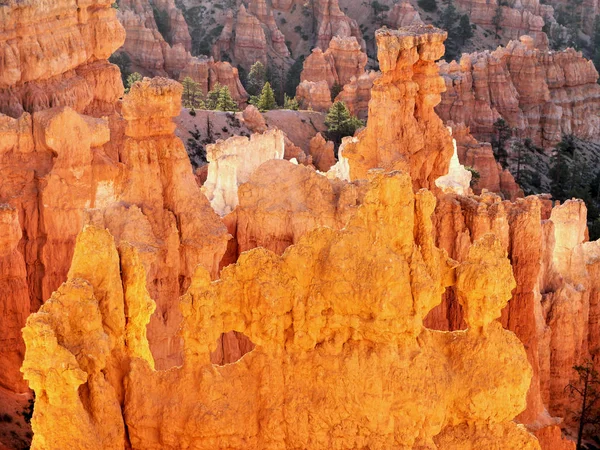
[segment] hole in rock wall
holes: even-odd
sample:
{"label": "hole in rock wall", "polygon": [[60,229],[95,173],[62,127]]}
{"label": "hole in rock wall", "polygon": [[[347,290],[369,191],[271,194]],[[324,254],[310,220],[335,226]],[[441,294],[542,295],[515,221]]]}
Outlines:
{"label": "hole in rock wall", "polygon": [[255,348],[255,344],[247,336],[240,332],[234,331],[230,331],[226,333],[222,333],[217,342],[217,349],[211,353],[211,363],[222,366],[228,364],[234,363],[241,359],[246,354],[250,352]]}

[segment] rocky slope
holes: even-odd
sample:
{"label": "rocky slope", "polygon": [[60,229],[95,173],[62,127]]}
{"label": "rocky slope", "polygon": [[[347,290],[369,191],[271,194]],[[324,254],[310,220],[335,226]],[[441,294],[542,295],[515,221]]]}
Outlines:
{"label": "rocky slope", "polygon": [[493,124],[500,117],[504,118],[510,127],[515,129],[518,136],[532,139],[536,145],[550,148],[560,141],[563,134],[573,134],[585,140],[595,140],[600,138],[599,110],[600,106],[600,86],[596,83],[598,74],[591,61],[587,60],[579,53],[571,49],[560,52],[548,52],[535,49],[531,38],[523,37],[518,41],[513,41],[505,48],[499,48],[495,51],[463,55],[460,63],[440,64],[441,71],[446,83],[446,91],[442,96],[442,101],[437,110],[443,120],[466,124],[476,138],[490,142],[494,132]]}

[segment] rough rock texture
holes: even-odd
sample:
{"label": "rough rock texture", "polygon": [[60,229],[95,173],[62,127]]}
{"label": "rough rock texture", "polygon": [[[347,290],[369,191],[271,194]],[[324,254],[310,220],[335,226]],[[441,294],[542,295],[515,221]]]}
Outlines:
{"label": "rough rock texture", "polygon": [[283,159],[285,150],[285,140],[283,132],[279,130],[271,130],[261,134],[254,134],[249,138],[242,136],[232,137],[225,141],[220,141],[207,147],[207,157],[209,164],[208,177],[202,189],[215,211],[222,216],[231,212],[238,205],[238,186],[247,181],[255,170],[263,163],[272,159]]}
{"label": "rough rock texture", "polygon": [[361,32],[357,22],[344,14],[339,5],[339,0],[313,0],[313,9],[316,22],[317,38],[315,46],[324,49],[328,48],[330,43],[334,36],[338,36],[342,38],[351,37],[355,37],[362,49],[365,49],[365,43]]}
{"label": "rough rock texture", "polygon": [[228,62],[214,62],[213,58],[196,57],[192,57],[179,75],[179,79],[182,80],[186,77],[189,77],[198,83],[203,94],[207,93],[214,88],[217,84],[228,87],[233,99],[241,106],[245,104],[250,97],[247,93],[240,80],[238,69],[234,67]]}
{"label": "rough rock texture", "polygon": [[351,78],[349,83],[343,86],[343,90],[338,95],[335,100],[344,102],[352,114],[363,120],[366,120],[368,116],[368,105],[371,98],[371,92],[374,82],[380,74],[374,71],[370,71],[364,73],[357,78],[355,77]]}
{"label": "rough rock texture", "polygon": [[324,112],[328,111],[332,107],[331,94],[327,81],[323,80],[318,82],[306,81],[301,82],[297,88],[296,97],[302,109]]}
{"label": "rough rock texture", "polygon": [[221,60],[226,55],[237,64],[248,70],[255,62],[260,61],[266,67],[269,61],[276,60],[278,65],[291,65],[290,53],[285,41],[285,37],[278,27],[272,11],[268,6],[265,0],[251,0],[248,9],[241,3],[236,13],[231,10],[227,12],[226,21],[219,37],[212,50],[213,57],[217,60]]}
{"label": "rough rock texture", "polygon": [[325,80],[331,89],[335,84],[343,86],[350,82],[353,77],[359,77],[364,73],[367,62],[367,55],[361,49],[360,45],[355,37],[349,37],[343,38],[335,35],[330,42],[327,50],[323,53],[320,48],[315,48],[309,57],[305,60],[303,70],[301,74],[301,81],[320,81]]}
{"label": "rough rock texture", "polygon": [[459,161],[465,166],[474,168],[479,174],[480,178],[473,186],[473,190],[477,195],[481,194],[484,189],[488,191],[500,194],[505,198],[513,201],[519,197],[523,197],[523,193],[515,181],[511,173],[506,169],[503,170],[501,166],[495,159],[491,145],[488,143],[479,143],[470,133],[470,129],[463,124],[457,125],[451,122],[447,124],[451,126],[453,136],[457,144],[457,148]]}
{"label": "rough rock texture", "polygon": [[115,10],[110,7],[111,2],[106,0],[93,0],[82,3],[75,0],[64,0],[47,3],[42,9],[34,0],[17,1],[9,0],[0,5],[0,113],[19,118],[25,110],[31,113],[51,107],[68,106],[79,112],[101,114],[113,111],[115,102],[123,92],[118,68],[108,63],[107,59],[125,40],[125,32],[116,19]]}
{"label": "rough rock texture", "polygon": [[542,5],[539,0],[529,0],[521,2],[510,2],[502,4],[500,0],[456,0],[457,6],[468,14],[471,22],[491,29],[495,30],[494,18],[499,7],[501,15],[498,32],[507,39],[517,39],[523,35],[533,36],[536,48],[548,49],[548,37],[542,30],[545,23],[544,18],[552,14],[552,6]]}
{"label": "rough rock texture", "polygon": [[454,152],[450,162],[448,174],[438,178],[435,182],[436,186],[441,189],[443,193],[453,193],[459,195],[468,195],[471,191],[470,186],[472,178],[472,173],[466,169],[460,162],[458,157],[456,141],[453,141],[454,147]]}
{"label": "rough rock texture", "polygon": [[[409,175],[372,173],[364,201],[343,231],[321,228],[309,233],[280,257],[264,249],[251,250],[222,272],[221,280],[211,283],[208,271],[199,268],[182,302],[185,355],[184,366],[163,372],[155,372],[142,331],[152,309],[136,250],[123,243],[117,248],[106,231],[88,227],[80,237],[68,280],[38,314],[31,316],[24,332],[27,348],[23,371],[40,399],[34,412],[34,449],[45,445],[72,448],[124,448],[124,425],[132,448],[281,448],[434,447],[442,449],[467,448],[540,449],[536,438],[511,420],[524,408],[531,372],[522,344],[496,321],[516,284],[504,248],[491,234],[473,244],[465,261],[458,266],[433,245],[431,214],[436,206],[433,194],[423,191],[415,195]],[[451,333],[435,332],[423,327],[422,320],[448,285],[455,285],[470,329]],[[257,347],[234,364],[212,366],[210,356],[220,335],[232,329],[248,336]],[[331,413],[341,408],[346,412],[342,417]],[[352,251],[369,245],[371,252]],[[172,401],[163,402],[167,392]]]}
{"label": "rough rock texture", "polygon": [[493,123],[502,116],[511,127],[516,129],[519,136],[531,138],[536,145],[550,148],[560,141],[563,134],[573,134],[583,139],[592,140],[600,138],[600,86],[596,84],[598,74],[591,61],[584,59],[580,53],[570,49],[560,52],[550,52],[534,49],[530,37],[522,37],[520,41],[512,41],[505,47],[492,52],[475,53],[463,56],[460,63],[440,63],[441,72],[446,82],[446,91],[437,110],[443,120],[466,124],[477,139],[489,142],[493,134]]}
{"label": "rough rock texture", "polygon": [[446,33],[430,26],[414,26],[395,31],[385,29],[377,31],[378,57],[383,75],[375,80],[369,104],[369,120],[366,128],[357,134],[357,141],[346,141],[340,152],[349,160],[351,180],[365,178],[369,169],[378,167],[388,170],[402,170],[411,174],[415,188],[427,187],[433,189],[435,180],[448,173],[449,162],[453,152],[452,137],[434,110],[441,98],[440,94],[445,90],[444,81],[439,75],[435,61],[443,55]]}
{"label": "rough rock texture", "polygon": [[336,163],[334,152],[334,143],[330,141],[326,141],[321,133],[317,133],[315,137],[310,142],[310,147],[309,152],[312,157],[313,164],[319,171],[326,172]]}
{"label": "rough rock texture", "polygon": [[402,1],[404,2],[394,4],[387,18],[387,25],[392,28],[397,28],[424,24],[417,10],[407,1]]}

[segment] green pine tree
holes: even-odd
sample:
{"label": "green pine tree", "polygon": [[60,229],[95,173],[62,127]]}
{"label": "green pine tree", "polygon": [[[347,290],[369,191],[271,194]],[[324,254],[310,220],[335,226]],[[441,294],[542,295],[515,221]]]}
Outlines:
{"label": "green pine tree", "polygon": [[293,97],[289,97],[286,93],[285,95],[284,100],[284,109],[289,110],[299,110],[299,104],[297,100]]}
{"label": "green pine tree", "polygon": [[356,130],[364,126],[364,122],[351,114],[344,102],[336,101],[329,110],[325,120],[325,124],[328,129],[327,133],[327,138],[335,143],[337,148],[341,142],[343,137],[355,135]]}
{"label": "green pine tree", "polygon": [[238,110],[238,105],[232,97],[229,90],[229,86],[222,86],[218,93],[218,98],[217,103],[215,109],[221,111],[227,111],[234,112]]}
{"label": "green pine tree", "polygon": [[141,74],[137,72],[134,72],[127,77],[126,83],[126,87],[125,92],[128,93],[133,85],[135,83],[142,80],[143,78]]}
{"label": "green pine tree", "polygon": [[262,91],[258,100],[257,107],[260,111],[267,111],[271,110],[276,109],[277,105],[275,98],[275,95],[271,86],[268,81],[263,87]]}
{"label": "green pine tree", "polygon": [[491,142],[494,155],[497,161],[505,168],[508,166],[508,154],[506,146],[512,135],[512,131],[505,120],[502,118],[498,118],[494,124],[494,135]]}
{"label": "green pine tree", "polygon": [[249,95],[258,95],[263,87],[267,79],[267,71],[264,65],[259,61],[253,64],[247,77],[246,89]]}
{"label": "green pine tree", "polygon": [[193,108],[200,107],[200,96],[201,94],[199,84],[192,79],[193,78],[189,77],[185,77],[182,83],[183,88],[182,99],[183,106],[187,108]]}
{"label": "green pine tree", "polygon": [[473,31],[470,20],[467,14],[461,16],[458,27],[457,33],[461,41],[461,45],[464,45],[467,41],[473,37]]}

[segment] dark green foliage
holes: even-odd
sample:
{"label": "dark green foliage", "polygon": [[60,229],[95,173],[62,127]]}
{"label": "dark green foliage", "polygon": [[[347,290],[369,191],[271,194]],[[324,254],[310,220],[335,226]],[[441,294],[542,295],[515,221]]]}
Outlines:
{"label": "dark green foliage", "polygon": [[221,85],[217,83],[209,93],[208,93],[204,102],[205,108],[208,110],[229,111],[234,112],[238,110],[237,103],[233,99],[230,94],[229,87]]}
{"label": "dark green foliage", "polygon": [[343,89],[343,88],[344,87],[337,83],[336,83],[332,86],[331,91],[331,98],[332,102],[335,101],[335,100],[339,94]]}
{"label": "dark green foliage", "polygon": [[[202,93],[200,89],[199,84],[189,77],[185,77],[181,84],[183,85],[182,102],[183,106],[190,109],[197,108],[204,109],[204,104],[202,100]],[[192,112],[190,110],[190,115]]]}
{"label": "dark green foliage", "polygon": [[509,140],[512,136],[512,131],[506,122],[503,118],[499,118],[494,124],[494,135],[492,138],[491,143],[495,158],[505,169],[508,165],[508,153],[506,147]]}
{"label": "dark green foliage", "polygon": [[267,78],[267,71],[264,65],[259,61],[253,64],[247,77],[246,88],[248,94],[254,96],[259,94],[264,86],[266,82]]}
{"label": "dark green foliage", "polygon": [[271,86],[269,82],[265,83],[260,96],[256,105],[258,109],[262,112],[272,110],[277,108],[277,104],[275,99],[275,95]]}
{"label": "dark green foliage", "polygon": [[471,25],[470,20],[467,14],[461,16],[459,23],[458,28],[456,32],[461,42],[461,45],[464,45],[467,41],[473,37],[473,30]]}
{"label": "dark green foliage", "polygon": [[286,94],[290,97],[295,97],[297,87],[300,83],[300,78],[305,58],[304,56],[300,56],[288,70],[285,82],[285,86],[284,90]]}
{"label": "dark green foliage", "polygon": [[600,71],[600,15],[595,17],[594,26],[592,37],[592,47],[593,51],[592,56],[592,60],[597,70]]}
{"label": "dark green foliage", "polygon": [[109,59],[109,62],[118,66],[120,70],[123,83],[124,87],[126,85],[127,79],[131,73],[130,68],[131,64],[131,60],[128,54],[124,52],[113,53]]}
{"label": "dark green foliage", "polygon": [[577,409],[574,413],[574,417],[578,424],[577,431],[577,440],[576,449],[581,450],[589,448],[583,445],[583,439],[590,437],[589,431],[596,431],[600,422],[600,375],[595,369],[592,361],[587,360],[581,365],[577,365],[572,368],[577,372],[577,377],[575,383],[570,383],[565,387],[565,391],[569,392],[575,403]]}
{"label": "dark green foliage", "polygon": [[128,76],[125,85],[125,91],[127,94],[135,82],[140,81],[144,78],[142,76],[139,72],[134,72]]}
{"label": "dark green foliage", "polygon": [[472,173],[472,178],[470,184],[471,188],[472,188],[476,187],[481,177],[480,173],[472,167],[468,166],[465,166],[465,169]]}
{"label": "dark green foliage", "polygon": [[386,17],[386,13],[390,8],[386,5],[381,3],[377,0],[373,0],[370,4],[372,11],[372,13],[376,21],[382,24]]}
{"label": "dark green foliage", "polygon": [[434,12],[437,8],[437,1],[435,0],[418,0],[417,5],[425,11],[430,12]]}
{"label": "dark green foliage", "polygon": [[167,43],[168,42],[172,46],[171,35],[171,28],[170,19],[168,11],[160,9],[154,5],[152,6],[154,17],[158,30],[161,34]]}
{"label": "dark green foliage", "polygon": [[341,142],[343,137],[349,136],[353,136],[356,131],[357,130],[365,125],[364,122],[353,116],[351,114],[344,102],[339,101],[334,103],[329,110],[325,120],[325,124],[328,129],[327,133],[327,138],[335,143],[337,148]]}
{"label": "dark green foliage", "polygon": [[293,97],[289,97],[286,93],[285,95],[284,100],[284,109],[291,110],[299,110],[299,104],[297,100]]}
{"label": "dark green foliage", "polygon": [[446,42],[446,52],[444,58],[448,61],[456,59],[460,54],[464,44],[472,35],[472,31],[468,17],[465,15],[461,17],[458,12],[452,1],[450,0],[447,4],[446,8],[442,10],[438,26],[448,32],[448,38]]}

